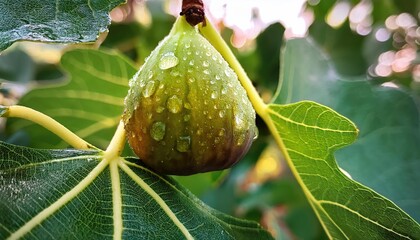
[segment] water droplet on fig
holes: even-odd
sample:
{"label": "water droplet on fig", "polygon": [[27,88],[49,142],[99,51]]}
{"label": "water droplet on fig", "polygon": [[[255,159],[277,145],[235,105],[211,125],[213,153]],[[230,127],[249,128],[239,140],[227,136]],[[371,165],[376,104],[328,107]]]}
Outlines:
{"label": "water droplet on fig", "polygon": [[153,78],[153,74],[154,75],[152,71],[150,70],[148,73],[148,78],[149,80]]}
{"label": "water droplet on fig", "polygon": [[208,67],[209,66],[209,62],[207,61],[203,61],[202,65],[204,66],[202,67]]}
{"label": "water droplet on fig", "polygon": [[216,99],[218,97],[218,93],[214,91],[214,92],[211,93],[211,97],[212,99]]}
{"label": "water droplet on fig", "polygon": [[242,115],[238,114],[240,115],[236,114],[234,118],[235,128],[241,130],[245,128],[245,121],[242,119]]}
{"label": "water droplet on fig", "polygon": [[257,127],[252,128],[254,129],[254,133],[253,140],[256,140],[257,139],[259,135],[259,131]]}
{"label": "water droplet on fig", "polygon": [[160,106],[156,108],[156,112],[158,113],[162,113],[165,109],[164,107]]}
{"label": "water droplet on fig", "polygon": [[203,72],[204,74],[209,75],[210,73],[211,72],[207,69],[206,68]]}
{"label": "water droplet on fig", "polygon": [[222,118],[225,116],[225,111],[224,110],[220,110],[219,113],[219,117]]}
{"label": "water droplet on fig", "polygon": [[221,128],[219,132],[219,136],[221,136],[221,137],[225,135],[226,134],[226,130],[223,128]]}
{"label": "water droplet on fig", "polygon": [[158,121],[159,122],[154,122],[152,126],[151,127],[150,134],[153,139],[157,141],[161,141],[164,137],[166,132],[166,127],[165,123]]}
{"label": "water droplet on fig", "polygon": [[167,104],[168,110],[173,113],[178,113],[182,110],[183,104],[182,99],[175,95],[174,95],[169,98],[168,97]]}
{"label": "water droplet on fig", "polygon": [[187,109],[191,109],[191,107],[192,107],[190,103],[186,102],[184,105],[185,108]]}
{"label": "water droplet on fig", "polygon": [[181,75],[179,71],[174,70],[173,72],[172,70],[170,74],[175,77],[180,76]]}
{"label": "water droplet on fig", "polygon": [[238,146],[243,144],[245,140],[246,136],[244,133],[241,133],[238,137],[236,144],[238,145]]}
{"label": "water droplet on fig", "polygon": [[156,86],[155,81],[151,80],[153,81],[149,81],[146,85],[144,89],[142,95],[143,93],[143,96],[147,98],[148,97],[152,96],[154,93],[156,89]]}
{"label": "water droplet on fig", "polygon": [[191,142],[191,138],[188,136],[181,136],[180,138],[179,136],[176,142],[176,149],[180,152],[187,152],[190,148]]}
{"label": "water droplet on fig", "polygon": [[159,62],[159,68],[163,70],[168,69],[174,67],[179,63],[179,59],[175,56],[173,52],[167,52],[169,53],[165,53],[161,58]]}

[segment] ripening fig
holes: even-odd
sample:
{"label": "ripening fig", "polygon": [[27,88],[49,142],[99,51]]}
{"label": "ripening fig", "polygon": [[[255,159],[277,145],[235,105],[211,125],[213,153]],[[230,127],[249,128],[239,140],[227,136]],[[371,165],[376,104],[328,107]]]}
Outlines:
{"label": "ripening fig", "polygon": [[183,16],[178,18],[169,34],[156,48],[146,60],[144,64],[130,81],[130,89],[125,100],[125,111],[123,117],[129,143],[134,151],[146,165],[158,172],[163,174],[186,175],[228,168],[238,161],[248,150],[257,133],[255,122],[255,112],[248,98],[235,73],[221,55],[205,38],[201,36],[197,29],[188,24]]}

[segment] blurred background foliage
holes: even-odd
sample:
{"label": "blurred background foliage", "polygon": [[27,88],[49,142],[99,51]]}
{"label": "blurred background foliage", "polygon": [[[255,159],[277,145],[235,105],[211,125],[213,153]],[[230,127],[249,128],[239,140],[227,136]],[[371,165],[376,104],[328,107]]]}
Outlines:
{"label": "blurred background foliage", "polygon": [[[330,58],[339,73],[349,77],[367,76],[373,85],[384,85],[402,89],[417,99],[420,94],[420,33],[419,22],[420,2],[409,0],[335,0],[281,1],[270,0],[262,1],[210,1],[205,1],[208,11],[207,16],[217,25],[226,41],[230,43],[234,52],[266,102],[270,101],[276,89],[279,77],[280,53],[283,42],[290,38],[310,36]],[[228,171],[200,174],[188,177],[175,178],[209,205],[226,213],[259,221],[279,239],[325,239],[326,235],[289,170],[280,153],[262,122],[258,119],[260,134],[247,156],[238,164]],[[179,10],[180,1],[152,1],[130,0],[126,4],[111,11],[112,23],[108,32],[101,35],[96,43],[82,47],[114,49],[124,54],[140,66],[162,38],[166,36]],[[0,55],[0,104],[9,105],[17,103],[20,97],[31,89],[66,80],[66,76],[60,68],[59,61],[63,50],[81,46],[63,45],[49,45],[37,43],[18,43]],[[22,145],[27,145],[29,141],[24,132],[18,132],[7,136],[3,130],[0,133],[0,140]],[[5,121],[2,120],[0,128],[4,129]]]}

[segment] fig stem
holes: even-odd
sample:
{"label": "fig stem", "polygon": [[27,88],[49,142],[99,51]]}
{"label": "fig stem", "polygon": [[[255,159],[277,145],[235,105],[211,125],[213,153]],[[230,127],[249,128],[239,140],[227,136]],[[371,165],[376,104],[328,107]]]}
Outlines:
{"label": "fig stem", "polygon": [[266,119],[267,111],[267,106],[259,95],[245,71],[229,47],[214,27],[211,22],[206,19],[207,23],[205,27],[202,23],[198,26],[201,33],[219,52],[228,63],[238,76],[239,79],[242,85],[245,89],[250,100],[255,110],[262,118]]}
{"label": "fig stem", "polygon": [[121,119],[120,121],[116,131],[113,136],[110,143],[107,148],[104,154],[104,158],[109,159],[118,159],[118,158],[121,154],[124,148],[126,140],[126,131],[124,127],[124,123]]}
{"label": "fig stem", "polygon": [[0,117],[13,117],[25,119],[34,122],[50,131],[59,137],[64,141],[73,147],[77,149],[87,150],[90,149],[99,149],[81,138],[61,124],[52,118],[42,113],[31,108],[26,107],[17,105],[13,106],[7,106],[9,107],[0,106]]}

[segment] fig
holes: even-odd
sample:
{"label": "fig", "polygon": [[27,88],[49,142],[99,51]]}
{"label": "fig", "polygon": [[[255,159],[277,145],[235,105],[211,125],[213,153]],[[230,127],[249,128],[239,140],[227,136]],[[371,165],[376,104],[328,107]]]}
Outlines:
{"label": "fig", "polygon": [[229,168],[240,159],[248,150],[257,133],[257,129],[255,125],[255,112],[248,98],[245,90],[241,85],[236,74],[215,48],[198,32],[197,28],[187,23],[184,16],[179,16],[169,33],[152,52],[140,69],[129,82],[130,89],[125,100],[125,109],[123,118],[129,144],[137,156],[149,167],[159,173],[174,175],[187,175]]}

